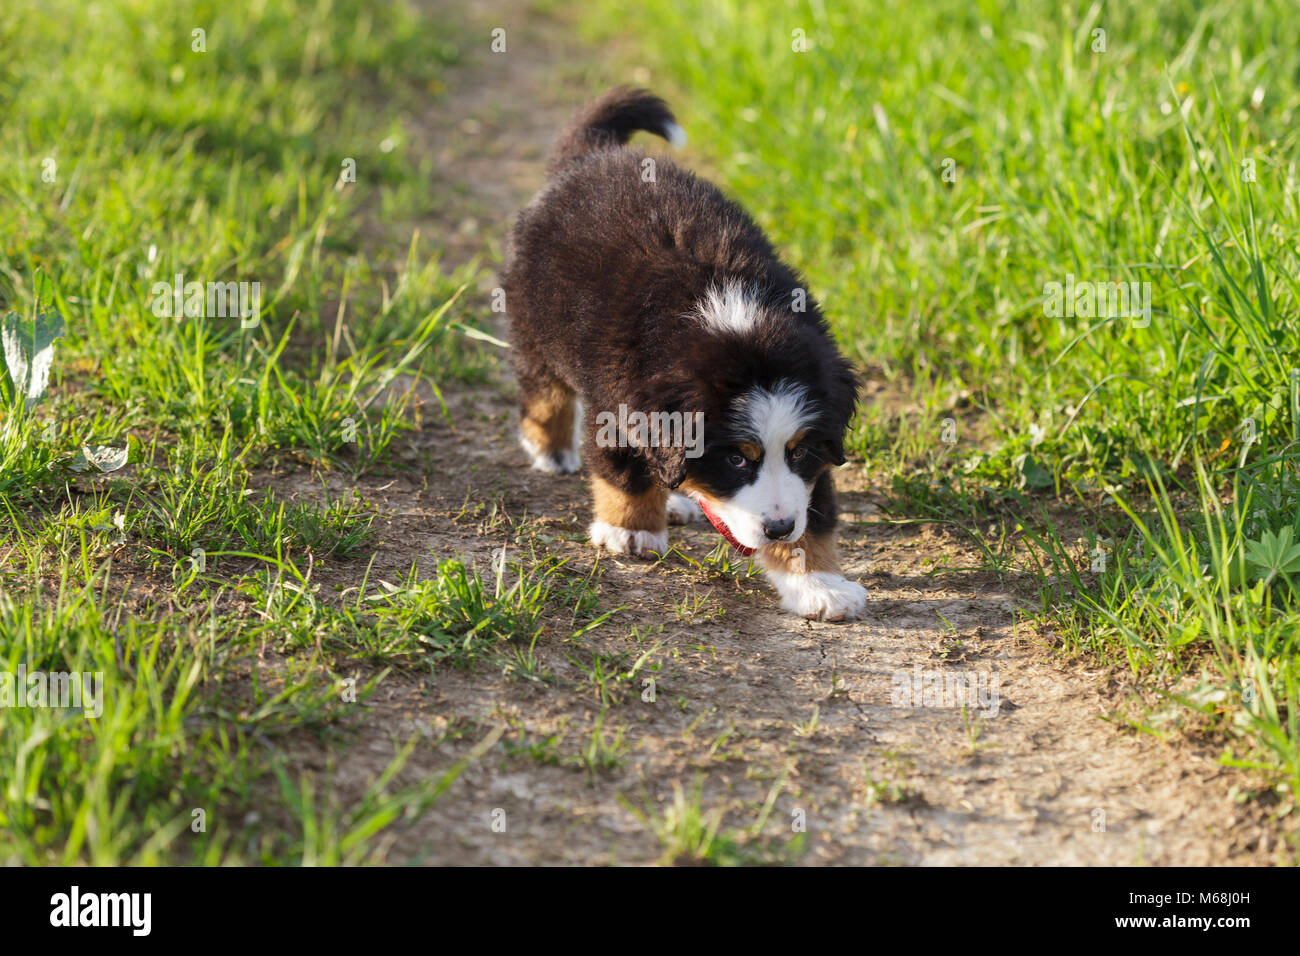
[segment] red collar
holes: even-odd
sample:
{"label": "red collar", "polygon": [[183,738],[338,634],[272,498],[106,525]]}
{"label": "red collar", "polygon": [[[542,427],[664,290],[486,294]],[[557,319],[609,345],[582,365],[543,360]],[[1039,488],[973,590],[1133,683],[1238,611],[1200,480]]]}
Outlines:
{"label": "red collar", "polygon": [[703,496],[697,499],[704,515],[721,535],[743,556],[749,556],[755,553],[755,549],[741,545],[736,539],[729,528],[710,508],[707,501]]}

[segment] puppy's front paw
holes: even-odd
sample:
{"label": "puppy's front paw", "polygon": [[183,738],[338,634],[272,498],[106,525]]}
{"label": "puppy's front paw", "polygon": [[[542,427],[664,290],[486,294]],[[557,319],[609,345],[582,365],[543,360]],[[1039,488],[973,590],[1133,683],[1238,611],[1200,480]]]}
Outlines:
{"label": "puppy's front paw", "polygon": [[683,525],[703,517],[701,509],[697,502],[685,495],[675,492],[669,495],[666,506],[668,524],[673,525]]}
{"label": "puppy's front paw", "polygon": [[867,593],[863,586],[836,573],[823,571],[802,574],[779,572],[769,572],[781,597],[781,608],[809,619],[832,621],[844,621],[860,617],[865,609]]}
{"label": "puppy's front paw", "polygon": [[638,556],[657,556],[666,553],[668,549],[668,533],[643,530],[633,530],[617,527],[604,522],[597,521],[592,523],[589,529],[592,544],[598,547],[604,547],[613,552]]}

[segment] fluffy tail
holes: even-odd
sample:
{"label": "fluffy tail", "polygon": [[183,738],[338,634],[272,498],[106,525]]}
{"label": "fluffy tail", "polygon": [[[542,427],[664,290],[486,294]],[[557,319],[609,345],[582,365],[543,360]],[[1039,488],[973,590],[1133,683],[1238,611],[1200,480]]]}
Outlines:
{"label": "fluffy tail", "polygon": [[634,132],[640,130],[651,132],[679,147],[685,143],[685,132],[675,121],[673,114],[662,99],[646,90],[622,86],[610,90],[580,110],[560,137],[553,149],[548,163],[548,173],[553,174],[569,163],[589,153],[625,144]]}

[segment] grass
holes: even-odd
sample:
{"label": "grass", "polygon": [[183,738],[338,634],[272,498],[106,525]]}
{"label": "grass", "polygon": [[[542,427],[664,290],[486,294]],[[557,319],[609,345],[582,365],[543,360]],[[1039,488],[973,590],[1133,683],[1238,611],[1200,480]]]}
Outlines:
{"label": "grass", "polygon": [[[601,625],[591,581],[556,563],[517,558],[488,580],[454,558],[388,583],[369,571],[378,542],[373,504],[335,489],[368,474],[398,474],[408,465],[393,453],[429,413],[443,419],[442,386],[485,382],[496,358],[458,330],[474,324],[461,294],[474,269],[446,270],[429,241],[388,223],[435,216],[441,198],[428,190],[430,167],[405,116],[441,91],[443,71],[461,55],[459,24],[432,29],[405,2],[275,0],[234,8],[210,1],[18,2],[0,12],[0,324],[7,338],[0,394],[0,645],[7,706],[0,707],[0,862],[38,864],[329,864],[385,861],[394,829],[418,819],[466,767],[497,744],[501,731],[470,727],[478,744],[429,773],[440,742],[421,733],[393,741],[389,762],[358,783],[304,770],[300,756],[325,740],[347,743],[374,688],[395,670],[425,675],[453,667],[515,667],[547,626],[572,621],[571,635]],[[76,706],[36,706],[20,673],[53,694],[66,672],[101,690]],[[285,494],[276,475],[309,471],[317,493]],[[594,738],[588,759],[599,766],[617,758],[618,740]]]}
{"label": "grass", "polygon": [[777,837],[764,832],[778,796],[784,788],[787,774],[782,773],[770,790],[766,802],[754,812],[754,823],[744,828],[723,827],[729,808],[725,805],[707,807],[703,792],[703,781],[698,778],[688,794],[679,781],[674,781],[672,799],[658,809],[649,804],[641,810],[623,798],[622,803],[659,841],[662,851],[657,863],[667,866],[720,866],[789,865],[797,862],[805,850],[806,834],[800,812],[796,810],[790,833]]}
{"label": "grass", "polygon": [[[490,382],[497,356],[473,336],[475,266],[447,269],[432,238],[398,224],[435,220],[445,201],[414,116],[470,42],[456,23],[429,23],[401,0],[262,0],[236,9],[213,1],[15,2],[0,12],[0,321],[7,342],[0,388],[0,674],[83,674],[95,692],[78,707],[0,706],[0,862],[36,864],[330,864],[378,862],[474,760],[518,754],[606,781],[636,755],[635,707],[655,701],[665,626],[639,622],[616,647],[586,641],[614,615],[598,602],[599,577],[529,550],[546,537],[495,502],[467,502],[457,521],[522,545],[489,568],[457,556],[380,571],[385,521],[378,505],[338,489],[408,472],[413,430],[449,415],[442,389]],[[1160,2],[1136,8],[938,1],[898,17],[886,5],[603,0],[589,13],[589,37],[616,36],[660,77],[688,130],[708,130],[689,157],[740,199],[808,277],[847,351],[882,384],[857,421],[850,446],[891,498],[888,519],[964,529],[983,555],[979,568],[1023,585],[1030,622],[1070,650],[1128,670],[1223,747],[1223,762],[1253,769],[1284,813],[1300,791],[1300,545],[1297,135],[1300,65],[1285,4]],[[517,712],[495,715],[517,729],[457,718],[455,731],[391,734],[380,766],[345,781],[330,757],[321,771],[303,756],[347,746],[380,685],[395,675],[416,685],[467,669],[495,669],[522,688],[563,688],[592,712],[583,726],[532,731]],[[668,863],[725,864],[797,862],[805,837],[768,822],[785,776],[760,807],[706,801],[702,782],[636,814]],[[1052,287],[1072,283],[1150,283],[1149,315],[1061,315]],[[723,583],[756,573],[721,544],[705,558],[660,562]],[[869,805],[910,801],[903,761],[864,784]],[[721,616],[693,587],[672,612],[685,625]],[[691,702],[672,686],[661,699],[686,715]],[[714,740],[709,758],[728,756],[731,729]],[[792,733],[821,733],[816,707]],[[966,722],[967,751],[977,753],[982,725]]]}
{"label": "grass", "polygon": [[[1260,769],[1288,809],[1300,787],[1296,646],[1300,437],[1297,170],[1300,55],[1284,36],[1290,8],[1278,2],[1141,5],[937,2],[899,16],[873,0],[845,6],[786,1],[757,8],[730,0],[614,0],[588,19],[587,37],[636,36],[630,58],[650,67],[687,129],[708,130],[691,157],[749,208],[809,280],[845,348],[886,387],[860,414],[852,447],[893,496],[893,514],[948,523],[967,530],[986,555],[985,566],[1028,582],[1041,598],[1035,617],[1075,649],[1125,667],[1212,721],[1227,739],[1226,761]],[[1052,300],[1060,284],[1149,283],[1150,314],[1067,312]],[[1107,569],[1094,573],[1088,555],[1109,541]],[[1065,527],[1082,531],[1082,553]]]}

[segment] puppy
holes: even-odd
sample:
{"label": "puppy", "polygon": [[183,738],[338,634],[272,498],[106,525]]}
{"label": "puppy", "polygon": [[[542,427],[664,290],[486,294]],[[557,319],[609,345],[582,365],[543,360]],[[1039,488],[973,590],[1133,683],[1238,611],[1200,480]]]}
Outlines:
{"label": "puppy", "polygon": [[858,398],[857,378],[834,344],[822,314],[797,273],[780,261],[770,243],[742,209],[713,186],[667,160],[623,147],[635,131],[648,131],[679,145],[685,137],[664,101],[642,89],[615,88],[583,109],[561,136],[548,162],[549,180],[518,217],[508,243],[503,285],[521,406],[521,440],[536,470],[570,474],[579,468],[579,445],[585,445],[594,501],[591,543],[631,556],[666,552],[668,518],[679,524],[702,513],[738,551],[758,558],[788,611],[813,619],[842,620],[860,616],[867,591],[841,574],[833,535],[837,518],[831,468],[844,462],[843,437]]}

